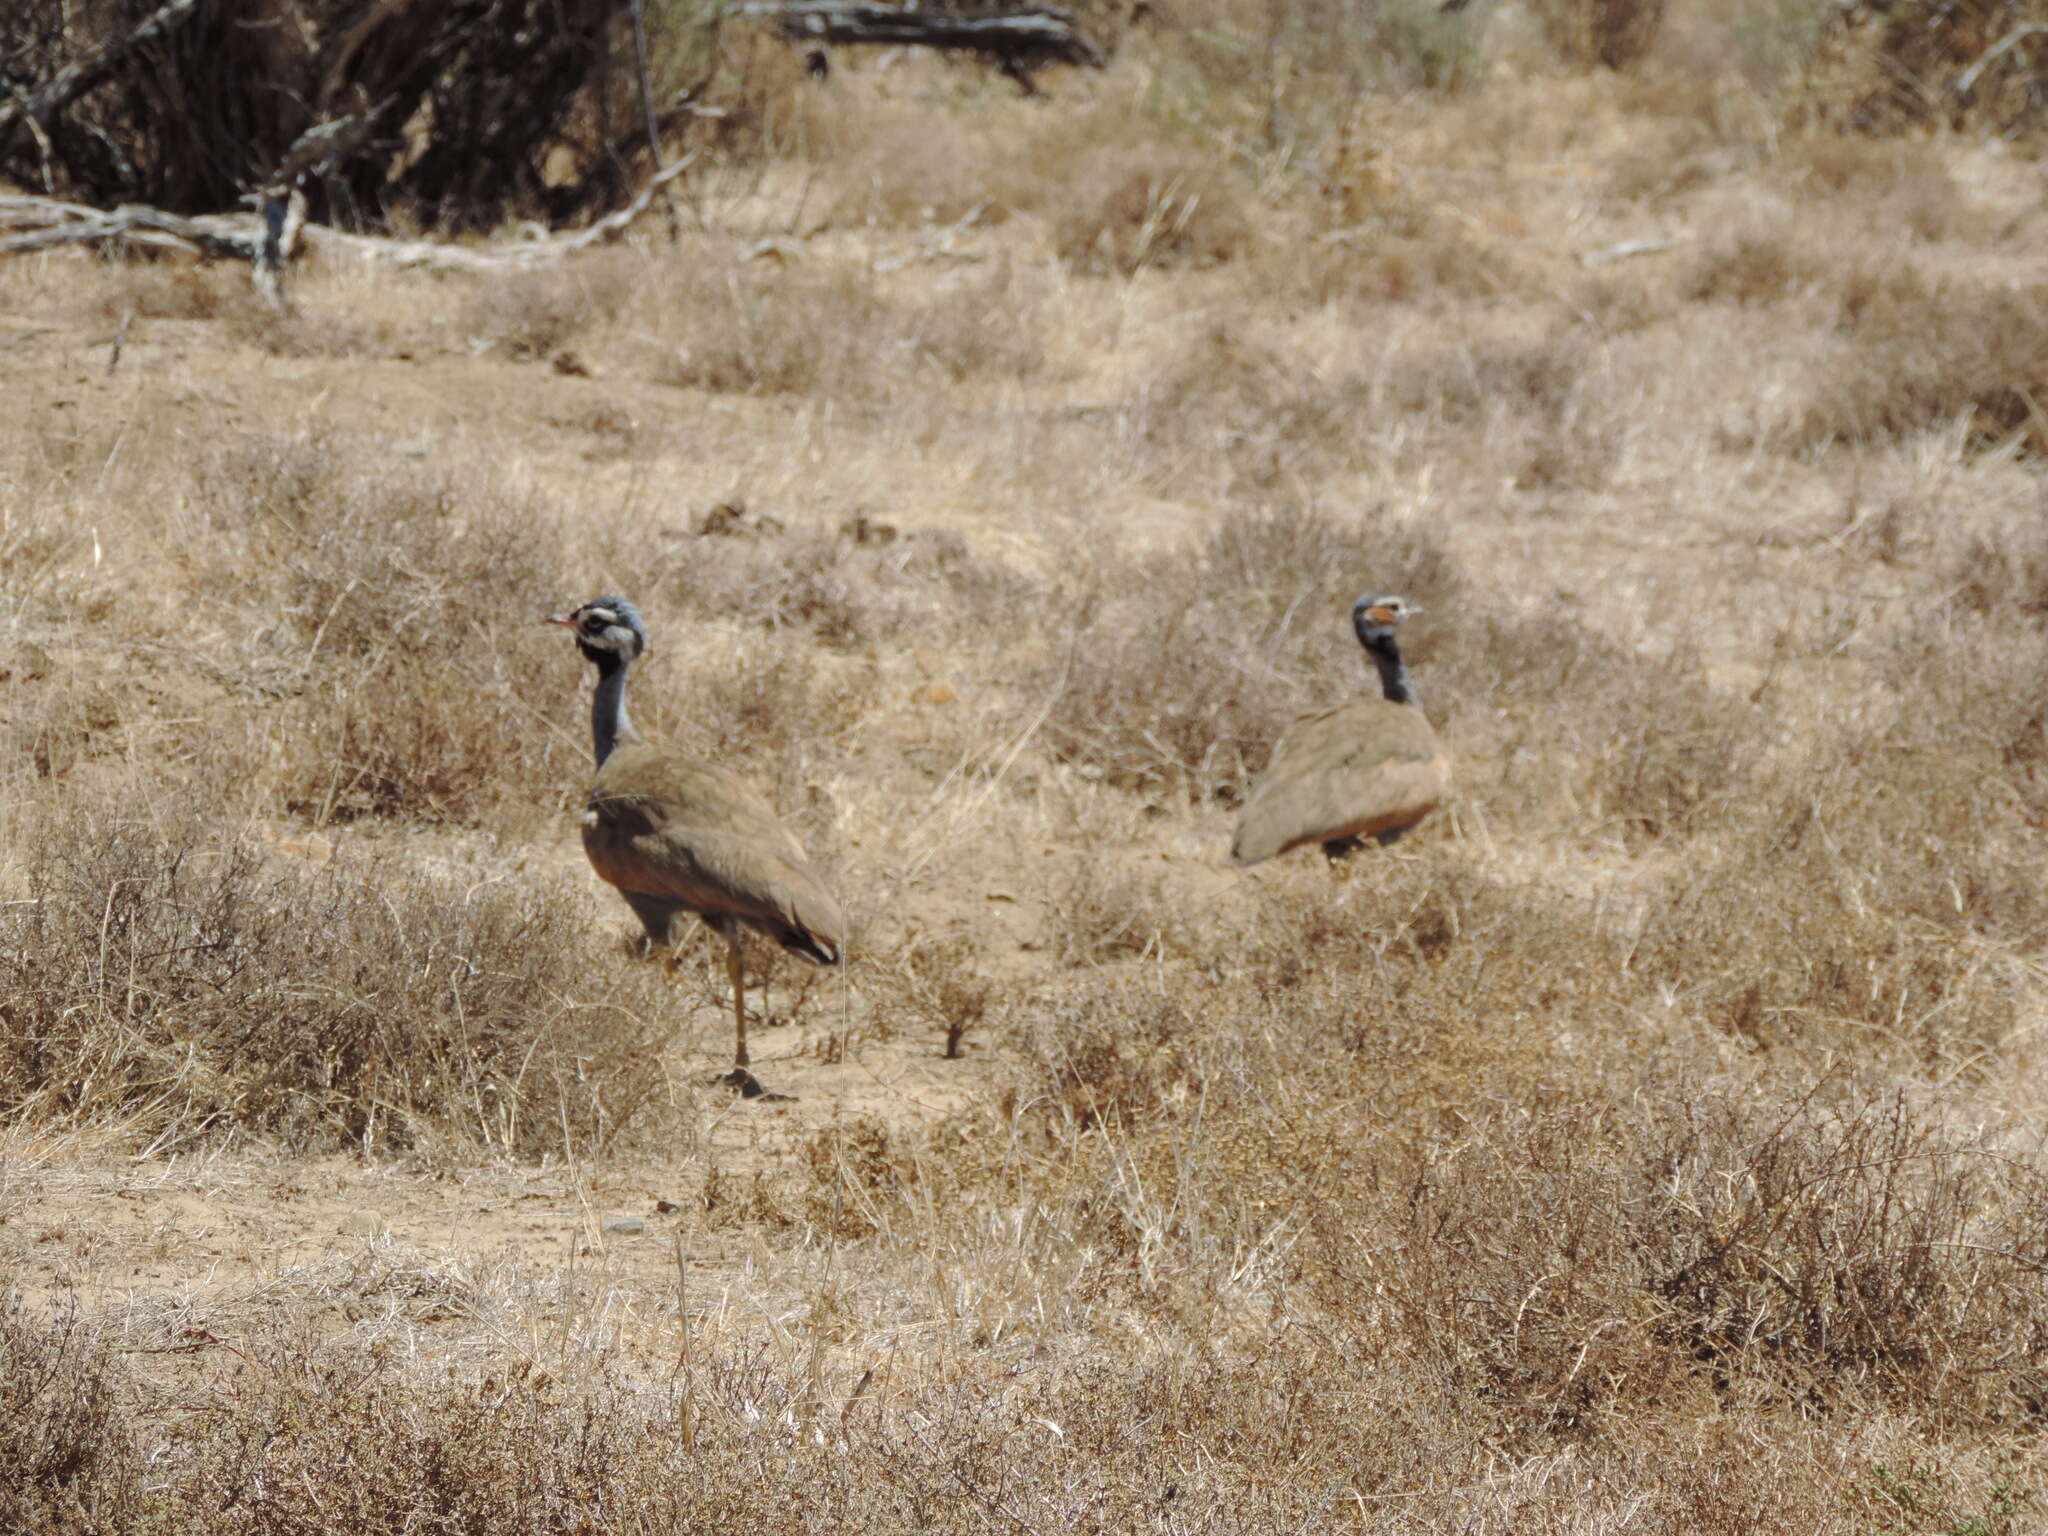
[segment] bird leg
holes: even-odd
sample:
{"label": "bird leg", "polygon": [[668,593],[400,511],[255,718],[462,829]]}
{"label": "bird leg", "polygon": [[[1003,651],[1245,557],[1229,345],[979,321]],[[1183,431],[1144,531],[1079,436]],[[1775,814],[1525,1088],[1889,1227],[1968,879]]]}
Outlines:
{"label": "bird leg", "polygon": [[745,1070],[749,1065],[743,996],[744,992],[744,970],[740,936],[736,933],[730,936],[728,954],[728,972],[732,989],[736,1034],[735,1066]]}
{"label": "bird leg", "polygon": [[792,1101],[796,1096],[769,1091],[751,1072],[746,1037],[746,1020],[744,1004],[743,932],[736,923],[728,935],[728,972],[733,994],[736,1045],[734,1068],[721,1079],[726,1085],[737,1089],[743,1098],[782,1102]]}

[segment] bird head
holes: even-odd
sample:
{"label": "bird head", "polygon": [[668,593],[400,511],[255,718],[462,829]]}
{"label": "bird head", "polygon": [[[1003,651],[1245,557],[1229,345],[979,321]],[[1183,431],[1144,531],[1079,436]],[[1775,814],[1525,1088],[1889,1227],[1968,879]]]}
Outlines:
{"label": "bird head", "polygon": [[1407,618],[1422,611],[1397,594],[1375,591],[1361,596],[1353,603],[1352,618],[1354,629],[1362,643],[1370,647],[1377,641],[1383,642],[1391,639],[1397,626]]}
{"label": "bird head", "polygon": [[630,661],[644,654],[647,648],[647,634],[641,617],[631,602],[619,596],[607,596],[586,603],[569,613],[550,615],[549,622],[569,628],[574,632],[579,647],[587,659],[602,666],[610,659]]}

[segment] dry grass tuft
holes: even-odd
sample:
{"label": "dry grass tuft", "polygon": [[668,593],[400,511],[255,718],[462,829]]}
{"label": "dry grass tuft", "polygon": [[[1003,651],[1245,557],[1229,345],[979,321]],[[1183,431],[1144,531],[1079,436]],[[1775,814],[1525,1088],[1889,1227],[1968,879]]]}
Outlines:
{"label": "dry grass tuft", "polygon": [[1573,68],[1625,70],[1644,60],[1654,48],[1665,20],[1666,0],[1539,0],[1532,8],[1543,37],[1562,62]]}
{"label": "dry grass tuft", "polygon": [[418,1148],[445,1139],[529,1156],[565,1144],[608,1145],[651,1109],[664,1084],[655,1054],[668,1031],[615,999],[588,1000],[576,909],[534,886],[429,876],[379,857],[314,865],[268,859],[224,817],[224,805],[189,799],[183,808],[73,805],[30,814],[24,900],[0,909],[0,970],[7,996],[0,1087],[10,1114],[68,1126],[110,1125],[159,1148],[251,1134],[294,1148]]}
{"label": "dry grass tuft", "polygon": [[2048,379],[2048,297],[2034,289],[1977,284],[1928,277],[1915,265],[1864,267],[1843,282],[1838,320],[1842,349],[1790,432],[1790,447],[1805,452],[1834,443],[1883,443],[1931,431],[1967,416],[1970,442],[1978,448],[1996,446],[2022,432],[2038,451],[2040,431],[2034,405]]}
{"label": "dry grass tuft", "polygon": [[537,624],[547,602],[557,601],[565,548],[552,509],[500,484],[389,458],[368,444],[261,438],[224,450],[202,471],[196,497],[209,537],[193,554],[214,589],[259,611],[263,625],[261,670],[278,692],[297,697],[286,726],[270,738],[277,792],[292,812],[317,822],[399,816],[464,822],[502,804],[554,804],[571,776],[564,738],[534,727],[535,718],[558,704],[574,674],[536,663],[561,657]]}
{"label": "dry grass tuft", "polygon": [[65,1533],[110,1529],[133,1512],[142,1499],[139,1458],[119,1405],[123,1375],[99,1336],[74,1309],[47,1320],[30,1314],[15,1295],[0,1299],[0,1451],[8,1470],[0,1479],[0,1520],[9,1530]]}
{"label": "dry grass tuft", "polygon": [[1205,157],[1161,153],[1154,148],[1106,141],[1080,151],[1051,214],[1053,243],[1062,260],[1082,271],[1109,271],[1127,276],[1146,269],[1212,265],[1237,259],[1250,249],[1255,236],[1240,193],[1224,170]]}
{"label": "dry grass tuft", "polygon": [[476,283],[457,311],[453,326],[476,349],[520,361],[548,361],[591,331],[617,318],[649,275],[645,263],[626,253],[603,252],[575,261],[509,274],[503,279]]}
{"label": "dry grass tuft", "polygon": [[1693,302],[1719,302],[1750,306],[1779,304],[1827,281],[1833,269],[1780,228],[1752,228],[1717,238],[1695,257],[1684,282],[1684,297]]}
{"label": "dry grass tuft", "polygon": [[658,333],[674,337],[656,374],[665,383],[723,393],[770,395],[817,395],[875,403],[916,380],[940,387],[989,374],[1007,379],[1029,375],[1043,363],[1043,345],[1035,325],[1037,298],[1007,267],[967,276],[939,287],[894,293],[875,274],[838,267],[823,271],[801,266],[784,269],[726,258],[691,264],[680,272],[659,312]]}
{"label": "dry grass tuft", "polygon": [[1097,572],[1062,654],[1049,660],[1061,685],[1043,731],[1055,755],[1118,787],[1198,800],[1241,788],[1287,723],[1320,694],[1342,694],[1361,685],[1364,666],[1343,620],[1358,592],[1380,585],[1428,606],[1455,592],[1460,576],[1429,530],[1397,526],[1378,514],[1342,517],[1295,504],[1228,516],[1196,549]]}

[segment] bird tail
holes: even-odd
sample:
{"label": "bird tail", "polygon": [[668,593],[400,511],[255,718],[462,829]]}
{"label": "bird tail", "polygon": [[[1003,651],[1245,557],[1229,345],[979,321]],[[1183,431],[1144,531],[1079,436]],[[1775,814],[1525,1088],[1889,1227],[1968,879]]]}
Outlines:
{"label": "bird tail", "polygon": [[775,934],[777,941],[787,950],[821,966],[835,966],[841,961],[838,946],[799,928],[787,928]]}

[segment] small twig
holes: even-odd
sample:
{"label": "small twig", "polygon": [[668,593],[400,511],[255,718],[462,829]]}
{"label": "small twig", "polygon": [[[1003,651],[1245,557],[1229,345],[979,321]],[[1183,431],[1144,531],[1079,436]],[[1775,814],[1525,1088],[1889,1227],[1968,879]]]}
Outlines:
{"label": "small twig", "polygon": [[1577,258],[1581,265],[1590,267],[1645,255],[1661,253],[1675,247],[1680,242],[1673,238],[1626,241],[1600,250],[1579,253]]}
{"label": "small twig", "polygon": [[[663,171],[660,133],[653,104],[643,0],[631,0],[631,20],[635,46],[635,60],[639,94],[651,163],[655,174],[654,185],[666,189]],[[680,222],[672,193],[663,192],[670,242],[674,245],[680,238]]]}
{"label": "small twig", "polygon": [[107,375],[111,377],[115,372],[121,357],[124,344],[135,312],[131,309],[123,313],[112,342],[106,368]]}
{"label": "small twig", "polygon": [[2035,23],[2018,26],[1994,45],[1958,77],[1951,88],[1959,104],[1966,107],[1973,104],[1975,86],[1985,71],[2016,48],[2021,43],[2033,36],[2048,35],[2048,24]]}

